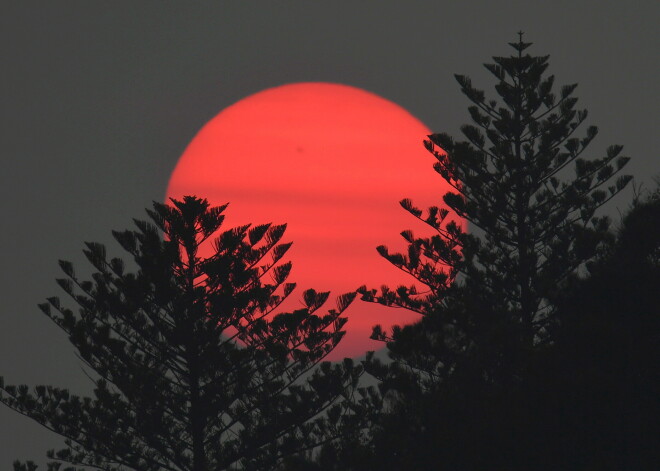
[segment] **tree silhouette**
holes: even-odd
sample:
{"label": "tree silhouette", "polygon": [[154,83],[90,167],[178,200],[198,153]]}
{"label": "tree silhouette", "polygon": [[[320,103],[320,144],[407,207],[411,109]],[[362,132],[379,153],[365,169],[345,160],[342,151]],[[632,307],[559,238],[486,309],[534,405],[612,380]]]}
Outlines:
{"label": "tree silhouette", "polygon": [[[375,424],[370,442],[359,446],[342,443],[338,456],[358,465],[354,469],[397,470],[404,466],[414,469],[547,470],[587,471],[593,469],[616,471],[623,469],[654,470],[660,458],[657,443],[660,427],[658,360],[660,356],[660,320],[657,289],[660,279],[660,191],[635,205],[624,216],[614,239],[606,243],[597,257],[590,262],[586,276],[570,276],[560,296],[553,298],[556,321],[550,333],[554,342],[540,345],[530,353],[516,384],[496,384],[468,382],[456,377],[432,390],[420,391],[414,385],[404,389],[400,383],[395,386],[401,400]],[[420,326],[433,330],[426,317]]]}
{"label": "tree silhouette", "polygon": [[624,216],[615,240],[599,258],[589,265],[589,277],[572,279],[557,302],[558,325],[553,333],[554,344],[538,352],[536,367],[529,373],[528,388],[539,422],[546,424],[544,449],[537,445],[536,454],[544,463],[543,469],[625,469],[654,470],[660,458],[657,442],[660,431],[660,408],[657,399],[660,395],[658,364],[660,357],[660,319],[657,288],[660,284],[660,190],[635,204]]}
{"label": "tree silhouette", "polygon": [[[84,253],[96,270],[91,281],[80,281],[69,262],[59,261],[65,277],[56,281],[78,306],[75,312],[53,297],[39,307],[65,332],[89,371],[95,386],[93,397],[80,397],[54,386],[9,386],[0,377],[0,401],[65,438],[66,448],[47,453],[52,460],[47,469],[80,470],[82,465],[105,470],[167,470],[276,469],[284,457],[307,451],[339,436],[344,428],[360,419],[356,389],[361,370],[346,359],[343,364],[320,363],[342,338],[343,312],[354,298],[353,292],[337,297],[337,308],[317,315],[329,294],[308,290],[303,293],[304,306],[293,312],[273,315],[274,311],[296,286],[286,282],[292,263],[278,263],[291,244],[281,242],[286,225],[239,226],[220,233],[225,206],[211,208],[206,200],[187,196],[168,205],[154,203],[149,222],[135,220],[138,229],[112,233],[117,241],[132,257],[136,271],[129,271],[120,258],[108,258],[104,245],[89,242]],[[199,250],[205,244],[213,244],[212,254],[206,258]],[[33,463],[14,464],[17,470],[37,469]]]}
{"label": "tree silhouette", "polygon": [[[543,469],[534,458],[542,455],[545,422],[538,418],[533,398],[544,399],[532,393],[534,376],[543,377],[541,356],[557,341],[560,324],[567,321],[558,313],[562,291],[612,240],[608,218],[597,215],[598,209],[623,189],[632,177],[616,176],[630,159],[621,155],[622,146],[610,146],[602,158],[586,159],[585,151],[598,132],[594,126],[588,127],[583,137],[576,136],[588,113],[576,108],[575,85],[562,86],[557,96],[553,91],[554,77],[545,75],[549,56],[530,56],[521,33],[518,41],[509,45],[516,51],[509,57],[496,57],[484,67],[495,76],[497,100],[488,99],[466,76],[455,75],[460,87],[472,104],[468,108],[473,123],[461,127],[466,140],[456,140],[444,133],[430,135],[424,145],[437,158],[434,168],[453,189],[442,197],[448,209],[430,208],[424,212],[408,199],[401,200],[402,207],[433,230],[431,237],[417,237],[410,231],[401,232],[408,245],[405,253],[392,253],[383,245],[377,250],[396,267],[412,275],[424,289],[411,287],[360,289],[364,300],[420,312],[419,323],[385,332],[376,325],[373,337],[387,342],[390,363],[368,357],[365,366],[378,380],[386,409],[371,429],[370,441],[325,447],[328,454],[370,464],[366,468],[387,469]],[[469,234],[461,227],[457,216],[471,226]]]}
{"label": "tree silhouette", "polygon": [[[364,299],[413,310],[424,315],[441,310],[444,343],[450,338],[451,348],[467,349],[476,337],[492,340],[496,330],[515,340],[518,349],[528,350],[548,340],[548,327],[554,320],[551,298],[557,293],[561,282],[591,259],[608,236],[609,219],[595,215],[597,210],[626,186],[632,177],[620,175],[612,185],[608,183],[630,160],[620,155],[622,146],[610,146],[604,157],[589,160],[582,155],[597,133],[597,127],[589,126],[584,137],[576,137],[576,132],[587,116],[586,110],[576,110],[575,84],[562,87],[558,96],[553,93],[554,75],[545,76],[549,56],[531,56],[523,52],[532,44],[523,42],[521,32],[519,41],[511,44],[516,53],[508,57],[493,57],[494,63],[484,65],[496,78],[497,100],[490,100],[463,75],[455,75],[463,93],[473,104],[467,108],[474,123],[460,127],[467,140],[458,142],[445,133],[430,135],[425,147],[437,158],[434,168],[453,189],[442,198],[454,213],[472,226],[472,233],[466,233],[446,209],[430,208],[424,213],[408,199],[401,200],[402,207],[432,228],[435,234],[429,237],[416,237],[410,230],[401,233],[408,244],[407,253],[390,253],[385,246],[378,247],[379,252],[394,265],[413,276],[429,290],[423,293],[411,288],[373,290],[361,289]],[[447,305],[453,297],[456,281],[471,292],[459,308]],[[377,327],[373,335],[383,340],[393,340]],[[492,314],[490,319],[480,313],[477,319],[469,316],[485,309]],[[452,361],[441,365],[445,371],[453,369]],[[450,314],[460,312],[469,317],[458,319]],[[394,330],[395,339],[401,332]]]}

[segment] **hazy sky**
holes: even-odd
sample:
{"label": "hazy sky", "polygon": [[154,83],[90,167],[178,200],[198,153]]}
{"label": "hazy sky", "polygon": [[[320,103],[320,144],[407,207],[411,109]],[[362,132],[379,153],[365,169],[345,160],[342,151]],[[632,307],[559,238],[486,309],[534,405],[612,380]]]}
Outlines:
{"label": "hazy sky", "polygon": [[[185,2],[91,2],[87,1],[33,2],[4,2],[0,11],[0,124],[2,161],[0,210],[3,216],[0,234],[2,309],[0,316],[0,374],[13,383],[54,384],[84,393],[90,387],[63,333],[35,308],[45,297],[60,293],[53,279],[59,276],[56,260],[64,257],[83,267],[81,248],[86,239],[111,244],[110,230],[128,228],[132,217],[144,217],[143,208],[163,197],[168,179],[180,154],[199,128],[220,110],[242,98],[263,89],[290,82],[327,81],[362,87],[406,107],[434,131],[455,133],[468,119],[466,102],[451,74],[468,73],[477,85],[488,90],[494,85],[481,65],[493,55],[510,55],[508,44],[521,28],[534,44],[531,54],[551,54],[550,69],[559,84],[578,82],[579,104],[590,111],[588,123],[601,128],[590,155],[601,156],[608,144],[621,143],[632,160],[627,170],[647,185],[660,170],[656,151],[659,77],[657,25],[660,19],[656,2],[637,0],[626,5],[620,1],[399,1],[197,2],[193,8]],[[0,469],[8,469],[14,458],[39,458],[59,440],[30,421],[0,406]],[[629,193],[613,201],[610,212],[625,208]]]}

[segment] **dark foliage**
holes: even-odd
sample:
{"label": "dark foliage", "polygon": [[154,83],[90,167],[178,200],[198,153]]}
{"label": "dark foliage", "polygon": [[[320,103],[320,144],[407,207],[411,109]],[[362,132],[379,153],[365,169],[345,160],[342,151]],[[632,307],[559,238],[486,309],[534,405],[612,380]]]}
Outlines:
{"label": "dark foliage", "polygon": [[[657,368],[660,355],[660,297],[657,290],[660,278],[660,192],[653,197],[637,204],[625,216],[616,237],[589,266],[588,276],[572,278],[555,302],[555,314],[558,320],[552,332],[553,343],[540,346],[527,355],[516,382],[495,382],[478,374],[487,358],[463,357],[455,375],[443,382],[429,382],[421,389],[413,380],[419,373],[400,362],[394,363],[398,376],[389,374],[390,384],[384,383],[386,409],[374,420],[369,440],[347,441],[326,447],[313,466],[294,468],[302,471],[333,470],[445,470],[576,471],[633,469],[643,471],[656,469],[660,458],[658,439],[660,435],[660,375]],[[405,354],[423,355],[415,350],[414,341],[441,327],[432,323],[436,313],[429,313],[420,323],[402,330],[399,339],[389,348],[406,349]],[[419,349],[431,356],[436,353],[432,343],[421,343]],[[493,313],[486,310],[479,313],[485,316]]]}
{"label": "dark foliage", "polygon": [[558,328],[553,334],[556,344],[539,354],[538,363],[529,378],[530,388],[541,406],[535,411],[545,426],[546,469],[625,469],[654,470],[660,460],[658,441],[660,434],[660,376],[658,365],[660,358],[660,296],[660,192],[650,198],[636,205],[624,218],[615,244],[611,245],[605,255],[590,266],[590,276],[585,279],[574,279],[558,301]]}
{"label": "dark foliage", "polygon": [[[610,146],[604,158],[588,159],[582,155],[597,133],[597,127],[589,126],[583,138],[576,135],[587,116],[586,110],[576,110],[575,84],[561,87],[559,94],[553,92],[554,76],[545,76],[549,56],[536,57],[523,53],[530,45],[521,41],[511,44],[517,53],[509,57],[494,57],[494,63],[484,65],[495,77],[498,100],[489,100],[466,76],[455,75],[462,91],[473,104],[468,108],[473,123],[461,127],[467,141],[456,141],[447,134],[431,134],[424,145],[437,158],[434,168],[453,189],[443,197],[445,205],[473,227],[473,233],[465,233],[448,210],[432,207],[424,212],[407,199],[400,201],[403,208],[432,228],[436,235],[418,238],[410,230],[401,233],[409,245],[405,254],[390,254],[386,247],[379,247],[379,252],[393,264],[412,275],[429,289],[424,295],[403,287],[396,290],[363,291],[366,299],[403,307],[425,314],[448,297],[445,292],[456,277],[462,275],[463,280],[499,311],[508,313],[528,347],[545,339],[553,308],[548,303],[560,282],[595,255],[607,232],[608,219],[594,215],[598,209],[626,186],[631,176],[621,176],[613,183],[608,183],[630,160],[620,155],[623,146]],[[376,336],[386,339],[377,331]]]}
{"label": "dark foliage", "polygon": [[[631,178],[625,175],[609,182],[628,162],[620,146],[611,146],[602,158],[587,159],[584,152],[598,132],[592,125],[581,138],[576,135],[588,114],[576,108],[575,85],[562,86],[558,94],[553,92],[554,76],[545,76],[549,58],[529,56],[521,35],[510,57],[497,57],[485,67],[495,76],[498,100],[490,100],[464,76],[455,77],[472,105],[468,108],[473,124],[461,127],[466,141],[457,141],[445,134],[430,135],[425,147],[438,159],[434,168],[454,189],[443,197],[448,210],[432,207],[424,212],[405,198],[401,206],[434,230],[432,237],[416,237],[410,230],[402,233],[409,246],[405,253],[390,253],[386,246],[377,249],[391,263],[415,277],[424,288],[360,289],[363,299],[420,312],[419,323],[384,333],[377,325],[373,336],[386,342],[391,363],[368,358],[365,367],[379,380],[384,406],[367,439],[325,448],[325,454],[348,462],[347,469],[446,469],[450,470],[601,469],[607,459],[602,447],[609,447],[592,432],[598,428],[577,411],[590,407],[589,394],[606,396],[609,384],[590,389],[578,382],[587,367],[604,372],[611,366],[592,351],[578,359],[568,358],[573,347],[588,345],[585,338],[567,343],[578,327],[593,328],[606,316],[595,308],[600,294],[590,291],[577,274],[596,260],[605,265],[617,263],[618,255],[604,255],[614,240],[607,218],[596,215],[598,209],[624,188]],[[638,291],[619,292],[610,284],[607,294],[633,300],[643,297]],[[639,290],[649,279],[642,269],[634,274]],[[471,233],[466,233],[453,214],[471,224]],[[613,381],[620,385],[626,380],[622,371]],[[611,414],[608,426],[614,431],[616,421]],[[582,314],[567,308],[580,304]],[[618,311],[621,316],[632,315],[633,311]],[[582,454],[574,444],[584,444]],[[587,317],[586,305],[593,309]]]}
{"label": "dark foliage", "polygon": [[474,228],[467,234],[447,210],[431,206],[425,214],[406,198],[401,206],[436,231],[431,237],[416,237],[409,230],[402,233],[409,246],[406,254],[391,254],[385,246],[378,251],[394,265],[415,277],[425,289],[405,288],[373,290],[361,289],[363,299],[417,311],[425,318],[420,325],[386,333],[376,326],[373,337],[386,341],[394,364],[386,366],[374,361],[367,362],[372,373],[386,385],[402,375],[404,384],[416,380],[421,391],[454,375],[475,374],[492,383],[516,382],[533,350],[552,340],[549,333],[556,320],[552,300],[561,290],[562,283],[595,256],[610,236],[608,218],[595,216],[596,210],[625,187],[631,177],[620,176],[613,185],[607,183],[630,159],[620,156],[621,146],[610,146],[605,157],[588,160],[582,154],[598,131],[592,125],[582,139],[574,136],[588,114],[575,108],[574,85],[562,87],[558,96],[553,91],[554,76],[544,76],[548,63],[548,56],[534,57],[525,53],[530,44],[520,41],[511,44],[516,53],[509,57],[494,57],[494,63],[484,65],[497,79],[495,90],[500,100],[490,100],[464,76],[456,76],[463,92],[472,103],[468,109],[474,123],[461,127],[467,141],[457,141],[445,134],[433,134],[425,144],[437,159],[434,169],[455,189],[443,196],[445,204]]}
{"label": "dark foliage", "polygon": [[[9,386],[0,377],[0,401],[67,439],[64,449],[47,454],[53,461],[47,469],[79,470],[86,466],[104,470],[167,470],[276,469],[286,457],[306,452],[339,436],[360,420],[357,384],[362,370],[347,359],[343,364],[320,363],[341,339],[346,319],[340,316],[355,296],[350,293],[337,298],[337,308],[318,315],[329,294],[309,290],[303,293],[304,307],[293,312],[274,315],[274,311],[296,286],[286,281],[292,264],[279,262],[291,244],[281,242],[285,225],[242,226],[220,232],[225,206],[211,208],[206,201],[190,196],[170,206],[156,203],[148,213],[152,222],[136,221],[137,230],[112,233],[121,246],[131,255],[138,271],[129,271],[120,258],[108,258],[104,245],[89,242],[84,253],[96,271],[89,282],[78,279],[70,262],[59,262],[66,277],[56,281],[78,306],[75,312],[54,296],[39,307],[68,335],[95,384],[94,397],[79,397],[54,386]],[[212,255],[204,257],[199,250],[204,243],[213,245]],[[34,464],[15,464],[17,470],[33,469]]]}

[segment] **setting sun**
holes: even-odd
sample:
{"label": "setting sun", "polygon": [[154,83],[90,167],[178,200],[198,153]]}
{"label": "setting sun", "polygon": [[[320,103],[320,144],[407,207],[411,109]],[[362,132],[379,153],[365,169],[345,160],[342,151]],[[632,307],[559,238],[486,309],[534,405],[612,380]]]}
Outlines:
{"label": "setting sun", "polygon": [[[294,264],[289,280],[298,286],[281,309],[288,310],[301,306],[302,290],[332,291],[330,298],[363,285],[377,288],[384,284],[392,286],[413,284],[413,278],[395,268],[375,251],[381,243],[396,251],[406,247],[400,232],[408,228],[423,233],[429,229],[401,208],[398,201],[409,197],[420,207],[442,204],[441,196],[448,190],[445,182],[431,169],[435,158],[424,149],[422,141],[430,132],[425,125],[401,107],[372,93],[349,86],[326,83],[298,83],[272,88],[252,95],[223,110],[203,127],[185,150],[171,177],[166,196],[177,198],[187,195],[198,195],[217,205],[228,203],[226,227],[249,223],[288,223],[284,240],[294,242],[287,256]],[[418,319],[418,314],[357,300],[347,311],[347,335],[330,356],[331,360],[363,355],[366,351],[380,349],[384,344],[369,339],[372,327],[378,323],[387,328],[395,324],[411,323]]]}

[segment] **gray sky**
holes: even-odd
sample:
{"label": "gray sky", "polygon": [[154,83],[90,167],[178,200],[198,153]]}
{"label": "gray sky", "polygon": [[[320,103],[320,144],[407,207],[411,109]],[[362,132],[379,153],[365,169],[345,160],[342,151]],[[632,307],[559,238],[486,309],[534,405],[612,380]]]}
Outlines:
{"label": "gray sky", "polygon": [[[45,297],[60,294],[54,280],[59,274],[56,259],[67,258],[82,268],[82,241],[111,242],[110,230],[130,227],[131,217],[144,217],[143,209],[163,197],[168,179],[182,151],[198,129],[221,109],[250,94],[280,84],[305,81],[335,82],[365,88],[403,106],[433,130],[454,133],[468,120],[466,101],[451,74],[468,73],[478,87],[489,91],[494,83],[481,65],[495,55],[507,55],[519,29],[526,31],[525,40],[534,42],[531,54],[551,54],[549,71],[559,84],[578,82],[577,96],[590,113],[588,123],[599,126],[600,134],[591,146],[591,155],[599,158],[608,144],[621,143],[632,160],[627,171],[648,185],[660,170],[656,154],[659,70],[657,25],[660,21],[657,4],[651,0],[621,1],[400,1],[196,2],[193,8],[182,2],[28,2],[3,2],[0,11],[0,126],[2,153],[0,212],[4,215],[0,234],[2,310],[0,314],[0,374],[12,383],[55,384],[83,393],[90,387],[66,338],[36,307]],[[47,448],[58,445],[59,439],[22,417],[0,406],[0,469],[9,469],[13,459],[41,458]],[[630,192],[612,202],[611,214],[625,208]]]}

